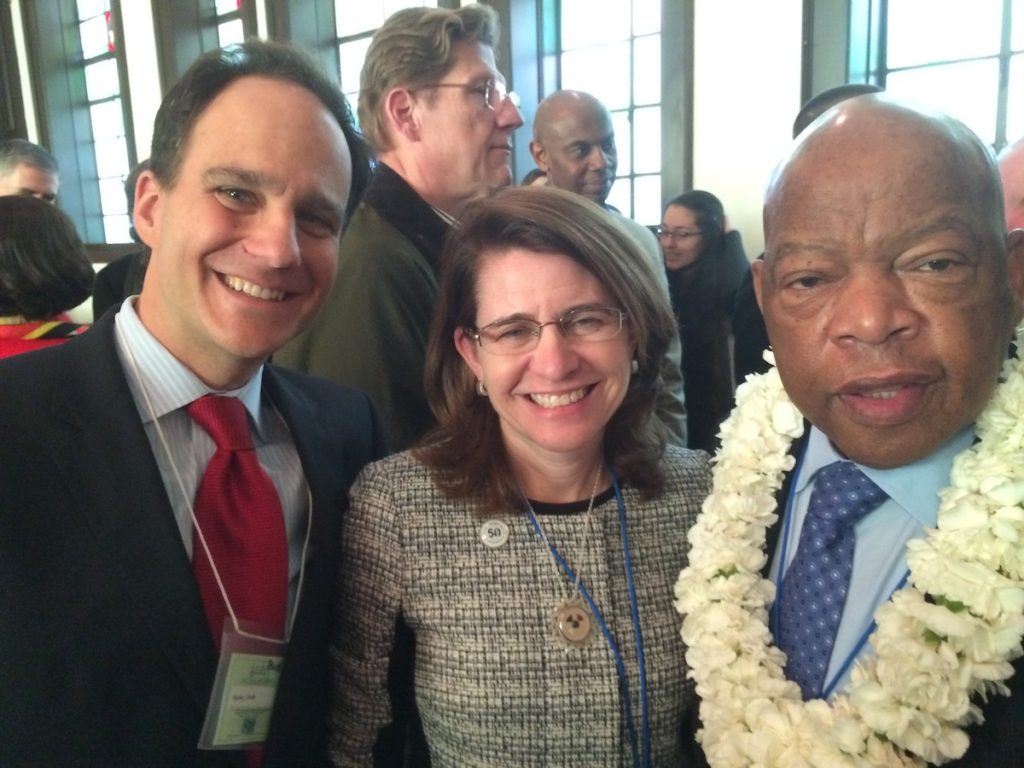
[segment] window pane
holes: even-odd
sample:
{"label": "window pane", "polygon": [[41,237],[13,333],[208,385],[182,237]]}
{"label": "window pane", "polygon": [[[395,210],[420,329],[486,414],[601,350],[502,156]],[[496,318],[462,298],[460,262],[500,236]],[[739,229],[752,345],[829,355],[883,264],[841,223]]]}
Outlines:
{"label": "window pane", "polygon": [[1013,0],[1012,13],[1011,46],[1013,50],[1018,51],[1024,50],[1024,0]]}
{"label": "window pane", "polygon": [[90,116],[94,140],[116,139],[124,136],[125,132],[124,128],[122,106],[120,99],[117,99],[96,104],[90,105]]}
{"label": "window pane", "polygon": [[87,97],[89,101],[95,101],[111,97],[119,94],[119,83],[116,59],[108,58],[88,65],[85,70]]}
{"label": "window pane", "polygon": [[240,18],[218,25],[218,34],[219,46],[224,47],[233,44],[244,42],[244,29],[242,20]]}
{"label": "window pane", "polygon": [[218,16],[238,11],[241,7],[241,0],[215,0],[215,11]]}
{"label": "window pane", "polygon": [[104,16],[100,15],[82,22],[79,26],[83,57],[86,60],[109,53],[108,27]]}
{"label": "window pane", "polygon": [[631,30],[630,3],[623,0],[561,0],[561,42],[563,50],[586,47],[629,39]]}
{"label": "window pane", "polygon": [[108,243],[128,243],[132,242],[129,231],[130,223],[128,216],[123,215],[104,216],[104,227],[105,241]]}
{"label": "window pane", "polygon": [[382,24],[386,17],[398,10],[410,7],[436,7],[436,0],[335,0],[336,33],[338,37],[342,38],[374,31]]}
{"label": "window pane", "polygon": [[612,112],[612,121],[615,134],[618,157],[618,165],[617,174],[621,176],[632,175],[631,145],[632,141],[632,128],[627,111]]}
{"label": "window pane", "polygon": [[942,61],[997,54],[1000,48],[1000,35],[1002,16],[1002,0],[972,0],[970,4],[957,0],[888,0],[888,34],[887,67],[898,68],[933,61]]}
{"label": "window pane", "polygon": [[95,143],[97,174],[100,178],[109,177],[117,177],[122,178],[128,174],[129,170],[127,149],[125,139],[121,138],[101,140]]}
{"label": "window pane", "polygon": [[632,218],[632,180],[628,177],[623,177],[616,180],[606,201],[607,204],[612,206],[619,210],[625,216]]}
{"label": "window pane", "polygon": [[661,173],[661,114],[660,105],[655,107],[639,108],[634,111],[633,120],[634,152],[635,173]]}
{"label": "window pane", "polygon": [[89,19],[95,16],[100,16],[106,11],[110,9],[110,5],[109,0],[78,0],[76,5],[78,17],[81,20]]}
{"label": "window pane", "polygon": [[355,3],[350,0],[335,0],[336,31],[338,37],[345,37],[370,31],[376,29],[384,20],[383,4],[382,0],[359,0]]}
{"label": "window pane", "polygon": [[347,94],[357,93],[359,89],[360,75],[371,38],[369,36],[355,41],[339,45],[340,69],[340,79],[342,90]]}
{"label": "window pane", "polygon": [[660,32],[661,26],[661,0],[633,0],[633,35],[643,35]]}
{"label": "window pane", "polygon": [[885,90],[897,98],[917,102],[921,105],[946,112],[963,121],[987,143],[994,144],[996,131],[998,84],[998,60],[986,60],[930,67],[888,74]]}
{"label": "window pane", "polygon": [[1011,143],[1024,136],[1024,54],[1011,57],[1010,66],[1007,111],[1006,140]]}
{"label": "window pane", "polygon": [[[383,12],[385,18],[397,11],[405,8],[414,7],[436,7],[436,0],[384,0],[383,5]],[[341,0],[346,3],[350,3],[354,0]],[[383,19],[377,24],[382,23]]]}
{"label": "window pane", "polygon": [[660,175],[638,176],[634,182],[634,211],[633,218],[640,223],[647,225],[654,225],[660,222],[662,212],[661,189],[661,179]]}
{"label": "window pane", "polygon": [[634,104],[658,104],[661,100],[661,54],[660,35],[652,35],[647,37],[637,38],[634,42]]}
{"label": "window pane", "polygon": [[123,213],[127,213],[127,202],[122,178],[118,177],[116,178],[104,178],[99,180],[101,208],[104,215]]}
{"label": "window pane", "polygon": [[561,87],[585,91],[594,95],[611,110],[625,108],[630,105],[630,47],[628,41],[607,46],[563,52],[561,57],[562,73]]}

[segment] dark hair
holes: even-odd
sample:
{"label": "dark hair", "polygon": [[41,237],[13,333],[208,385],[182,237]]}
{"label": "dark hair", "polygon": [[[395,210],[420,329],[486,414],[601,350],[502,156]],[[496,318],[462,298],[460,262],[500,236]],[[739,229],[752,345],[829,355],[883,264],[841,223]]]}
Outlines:
{"label": "dark hair", "polygon": [[[691,190],[677,196],[668,202],[666,208],[673,206],[683,207],[694,213],[698,229],[701,233],[701,248],[695,261],[686,268],[686,284],[693,286],[693,290],[686,290],[686,306],[677,306],[676,310],[687,319],[687,325],[695,329],[703,327],[711,331],[711,325],[699,321],[721,313],[717,305],[727,286],[733,283],[731,272],[733,266],[726,252],[724,208],[720,200],[712,193],[701,190]],[[669,271],[669,286],[675,285],[676,275]]]}
{"label": "dark hair", "polygon": [[520,183],[521,186],[530,186],[537,180],[541,178],[545,178],[548,174],[540,168],[533,168],[524,175]]}
{"label": "dark hair", "polygon": [[24,139],[15,138],[0,142],[0,176],[7,176],[20,164],[28,165],[53,174],[58,174],[58,166],[56,160],[45,148]]}
{"label": "dark hair", "polygon": [[661,367],[676,322],[654,272],[634,240],[599,206],[575,193],[548,187],[510,187],[470,205],[444,247],[442,277],[430,331],[425,370],[425,394],[439,427],[427,435],[414,452],[433,472],[438,485],[448,496],[470,500],[480,514],[524,507],[502,441],[499,418],[487,399],[476,394],[474,376],[458,353],[453,341],[455,330],[475,326],[477,310],[476,283],[481,262],[487,254],[507,248],[521,248],[534,253],[566,255],[596,277],[608,293],[612,304],[625,312],[636,344],[637,371],[633,375],[625,398],[607,425],[604,441],[604,454],[623,480],[640,489],[647,498],[661,492],[665,481],[659,465],[666,441],[665,429],[654,416],[656,400],[661,388]]}
{"label": "dark hair", "polygon": [[362,197],[370,175],[368,150],[354,123],[351,110],[339,87],[325,76],[310,57],[297,49],[281,43],[252,39],[207,53],[198,58],[168,92],[156,114],[149,167],[160,182],[171,187],[176,182],[186,145],[196,121],[211,101],[235,80],[248,76],[260,76],[288,81],[304,88],[317,97],[334,117],[342,130],[352,157],[352,181],[346,216],[351,216]]}
{"label": "dark hair", "polygon": [[698,228],[701,233],[701,247],[698,257],[698,261],[704,258],[708,254],[717,254],[723,249],[725,220],[724,208],[720,200],[712,193],[701,190],[692,190],[681,194],[670,200],[666,207],[677,206],[686,208],[695,214]]}
{"label": "dark hair", "polygon": [[828,109],[850,98],[867,94],[880,92],[884,89],[876,85],[865,83],[847,83],[827,89],[810,98],[802,107],[795,119],[792,131],[793,138],[797,137],[802,131]]}
{"label": "dark hair", "polygon": [[46,320],[85,301],[92,292],[95,272],[85,253],[74,224],[68,216],[53,205],[29,196],[2,196],[0,200],[0,316],[21,315],[30,320]]}

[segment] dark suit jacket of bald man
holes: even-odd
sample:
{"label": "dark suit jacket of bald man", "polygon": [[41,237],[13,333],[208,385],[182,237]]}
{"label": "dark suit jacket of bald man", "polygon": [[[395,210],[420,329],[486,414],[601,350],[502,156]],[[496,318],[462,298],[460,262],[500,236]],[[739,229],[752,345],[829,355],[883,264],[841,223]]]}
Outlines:
{"label": "dark suit jacket of bald man", "polygon": [[[218,660],[195,580],[157,465],[115,349],[113,311],[91,330],[61,347],[11,358],[0,364],[0,631],[0,766],[131,766],[135,767],[244,766],[243,752],[200,751],[196,748]],[[267,365],[263,387],[291,430],[312,496],[311,537],[297,615],[278,690],[265,753],[265,766],[292,768],[326,765],[329,640],[337,575],[340,520],[350,484],[364,464],[385,454],[385,436],[375,409],[364,394]]]}

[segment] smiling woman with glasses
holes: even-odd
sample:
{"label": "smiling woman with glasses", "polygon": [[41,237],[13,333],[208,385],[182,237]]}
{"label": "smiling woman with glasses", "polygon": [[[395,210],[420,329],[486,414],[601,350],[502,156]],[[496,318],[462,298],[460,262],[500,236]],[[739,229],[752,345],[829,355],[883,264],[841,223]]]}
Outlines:
{"label": "smiling woman with glasses", "polygon": [[674,326],[670,308],[638,246],[604,211],[580,195],[552,188],[515,186],[471,205],[445,246],[443,274],[430,335],[424,384],[438,427],[415,448],[372,466],[356,483],[341,539],[348,571],[340,582],[336,722],[349,722],[363,734],[363,763],[387,712],[386,678],[395,620],[400,613],[416,639],[416,697],[434,766],[613,765],[651,766],[699,764],[689,723],[694,703],[672,607],[673,581],[686,560],[684,534],[708,488],[707,456],[666,445],[665,427],[654,416],[664,354]]}
{"label": "smiling woman with glasses", "polygon": [[554,325],[569,342],[594,342],[611,340],[621,333],[626,314],[618,309],[607,307],[579,307],[567,311],[557,319],[543,323],[531,319],[516,317],[496,321],[480,329],[467,331],[488,353],[501,355],[516,354],[532,351],[539,343],[541,333],[545,326]]}

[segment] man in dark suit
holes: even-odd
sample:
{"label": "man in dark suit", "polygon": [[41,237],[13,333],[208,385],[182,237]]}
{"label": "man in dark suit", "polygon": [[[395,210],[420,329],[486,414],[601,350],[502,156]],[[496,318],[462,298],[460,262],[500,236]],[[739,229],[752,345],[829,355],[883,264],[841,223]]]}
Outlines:
{"label": "man in dark suit", "polygon": [[[849,686],[849,662],[877,653],[866,640],[876,611],[904,582],[907,572],[906,545],[936,523],[940,491],[948,484],[954,458],[976,441],[975,422],[990,399],[1016,323],[1021,319],[1024,284],[1024,231],[1006,232],[998,177],[989,151],[967,127],[949,118],[918,113],[876,94],[844,101],[804,134],[769,182],[765,208],[766,259],[753,265],[755,287],[786,393],[810,424],[798,449],[797,467],[788,477],[769,554],[777,596],[771,627],[776,642],[787,654],[786,676],[799,683],[805,698],[824,698]],[[833,563],[852,561],[829,640],[821,647],[822,658],[802,660],[814,634],[827,624],[828,589],[816,592],[796,575],[812,557],[800,554],[818,529],[815,498],[833,466],[856,470],[858,480],[840,481],[852,496],[875,496],[851,527],[849,555],[833,554]],[[986,723],[966,730],[971,744],[956,766],[1019,766],[1023,735],[1020,701],[996,695],[979,702]]]}
{"label": "man in dark suit", "polygon": [[[368,163],[342,94],[304,57],[280,44],[251,42],[202,56],[168,94],[156,118],[150,168],[136,186],[135,227],[153,253],[142,292],[73,343],[7,361],[0,369],[0,683],[0,764],[7,766],[309,766],[326,764],[327,649],[337,572],[339,522],[349,485],[363,464],[385,454],[382,425],[366,395],[268,365],[268,357],[309,323],[335,279],[339,236],[367,181]],[[222,450],[268,492],[232,513],[268,510],[261,532],[273,554],[242,561],[240,552],[257,525],[244,517],[237,532],[216,534],[201,497]],[[236,409],[247,448],[225,447],[192,413],[193,401],[211,401]],[[245,585],[273,569],[280,579],[270,579],[282,622],[270,630],[252,628],[240,594],[258,604],[264,594]],[[247,659],[230,651],[232,642],[268,636],[243,690],[232,666],[222,694],[212,690],[219,661],[243,664]],[[233,744],[218,731],[200,736],[206,717],[236,718],[249,737]],[[200,566],[217,575],[213,582],[199,578]],[[217,609],[230,616],[220,625]]]}

